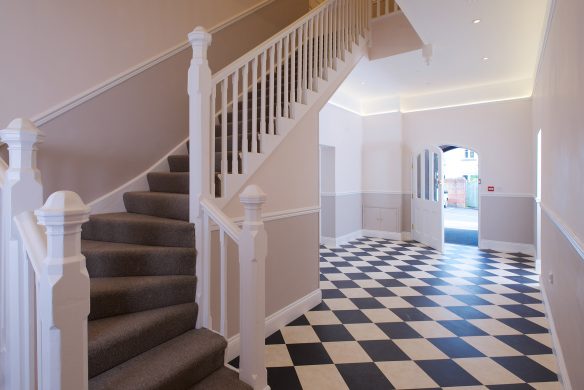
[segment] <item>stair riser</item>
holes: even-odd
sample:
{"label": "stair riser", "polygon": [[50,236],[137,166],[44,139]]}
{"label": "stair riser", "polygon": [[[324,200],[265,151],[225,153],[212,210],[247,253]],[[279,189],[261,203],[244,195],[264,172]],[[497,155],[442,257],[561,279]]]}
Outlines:
{"label": "stair riser", "polygon": [[182,194],[189,194],[189,175],[180,175],[166,174],[150,173],[147,177],[150,191],[157,192],[162,192]]}
{"label": "stair riser", "polygon": [[111,251],[112,252],[83,252],[86,258],[87,267],[90,277],[94,278],[101,277],[115,277],[181,275],[195,275],[195,263],[196,253],[194,249],[182,248],[168,248],[165,254],[162,250],[153,251],[149,253],[137,251],[132,253]]}
{"label": "stair riser", "polygon": [[113,242],[146,245],[180,247],[195,248],[195,238],[194,227],[191,225],[169,228],[163,224],[111,221],[97,220],[89,220],[91,221],[83,225],[82,238],[86,240]]}
{"label": "stair riser", "polygon": [[96,376],[130,359],[190,330],[195,328],[198,311],[198,307],[196,303],[174,306],[163,311],[155,320],[151,320],[142,327],[135,323],[129,326],[137,326],[130,331],[123,331],[118,338],[107,340],[100,340],[98,334],[94,335],[92,331],[92,321],[89,322],[89,378]]}
{"label": "stair riser", "polygon": [[139,312],[162,307],[182,304],[195,301],[196,282],[195,276],[189,278],[185,277],[180,281],[175,282],[172,284],[140,287],[127,291],[102,293],[91,291],[91,312],[88,320],[104,318],[124,314]]}
{"label": "stair riser", "polygon": [[171,194],[174,196],[166,196],[159,194],[162,196],[147,196],[140,193],[125,193],[123,197],[126,210],[131,213],[147,215],[163,218],[173,219],[187,221],[189,220],[189,199],[188,195],[178,194]]}

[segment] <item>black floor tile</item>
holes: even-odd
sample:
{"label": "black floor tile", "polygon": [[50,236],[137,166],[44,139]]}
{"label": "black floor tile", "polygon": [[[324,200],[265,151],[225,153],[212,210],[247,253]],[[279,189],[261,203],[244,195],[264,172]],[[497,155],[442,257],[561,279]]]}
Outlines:
{"label": "black floor tile", "polygon": [[436,307],[440,306],[440,305],[425,296],[405,296],[401,298],[415,307]]}
{"label": "black floor tile", "polygon": [[272,368],[267,368],[268,380],[268,384],[272,390],[303,390],[294,367],[274,367]]}
{"label": "black floor tile", "polygon": [[360,309],[374,309],[383,308],[386,307],[382,305],[379,301],[374,298],[351,298],[350,300]]}
{"label": "black floor tile", "polygon": [[499,319],[499,321],[507,325],[524,334],[531,334],[548,333],[548,329],[545,328],[526,319],[522,318],[511,318],[509,319]]}
{"label": "black floor tile", "polygon": [[469,306],[456,306],[452,307],[446,307],[455,314],[464,319],[486,319],[491,318],[483,313]]}
{"label": "black floor tile", "polygon": [[367,323],[371,323],[371,321],[362,311],[358,310],[340,310],[338,311],[333,311],[337,318],[344,324]]}
{"label": "black floor tile", "polygon": [[332,362],[322,343],[304,343],[300,344],[288,344],[287,347],[294,366],[306,365],[310,365],[331,364]]}
{"label": "black floor tile", "polygon": [[488,334],[482,330],[474,325],[465,320],[447,320],[445,321],[439,321],[437,322],[459,337],[474,336],[481,336]]}
{"label": "black floor tile", "polygon": [[443,352],[449,357],[454,359],[455,358],[484,357],[484,355],[479,351],[463,340],[459,338],[450,337],[452,338],[435,338],[428,340]]}
{"label": "black floor tile", "polygon": [[350,390],[377,389],[394,389],[393,385],[388,380],[378,367],[373,363],[355,363],[351,364],[338,364],[337,368]]}
{"label": "black floor tile", "polygon": [[452,360],[425,360],[416,362],[439,386],[443,387],[466,386],[471,386],[480,385],[479,381],[468,373]]}
{"label": "black floor tile", "polygon": [[392,339],[404,339],[421,338],[422,336],[405,322],[392,322],[390,323],[378,323],[377,326],[388,336]]}
{"label": "black floor tile", "polygon": [[527,336],[523,335],[506,335],[502,336],[497,336],[497,338],[513,348],[518,351],[525,355],[552,354],[552,349],[547,346],[542,344]]}
{"label": "black floor tile", "polygon": [[359,343],[371,358],[374,362],[387,361],[405,361],[410,359],[393,341],[389,340],[372,340],[368,341],[360,341]]}
{"label": "black floor tile", "polygon": [[394,308],[390,310],[404,321],[429,321],[432,319],[419,310],[415,308]]}
{"label": "black floor tile", "polygon": [[313,328],[315,332],[318,336],[321,342],[347,341],[352,341],[355,339],[353,337],[344,325],[314,325]]}
{"label": "black floor tile", "polygon": [[557,381],[558,379],[556,374],[534,361],[525,356],[517,356],[513,357],[498,357],[492,359],[524,381],[529,383],[542,382]]}
{"label": "black floor tile", "polygon": [[528,306],[520,305],[501,305],[501,307],[514,313],[522,317],[545,317],[544,313],[543,313]]}

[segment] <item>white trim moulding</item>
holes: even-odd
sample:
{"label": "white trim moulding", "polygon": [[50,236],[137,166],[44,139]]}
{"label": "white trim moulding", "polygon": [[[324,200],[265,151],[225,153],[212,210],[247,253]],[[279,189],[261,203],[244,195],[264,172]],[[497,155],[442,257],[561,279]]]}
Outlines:
{"label": "white trim moulding", "polygon": [[[265,336],[267,337],[288,324],[298,317],[321,303],[322,299],[322,291],[319,289],[308,294],[280,310],[268,316],[265,322]],[[226,361],[230,361],[239,355],[240,345],[240,335],[239,333],[228,338],[228,344],[226,354]]]}
{"label": "white trim moulding", "polygon": [[531,198],[535,199],[535,195],[534,194],[522,193],[498,193],[494,192],[490,193],[488,192],[479,193],[481,197],[500,197],[521,198]]}
{"label": "white trim moulding", "polygon": [[559,374],[559,380],[564,390],[573,390],[568,372],[561,345],[558,337],[554,319],[545,287],[542,277],[540,275],[540,288],[545,311],[548,321],[552,338],[552,342],[553,352],[556,357],[557,362],[560,373]]}
{"label": "white trim moulding", "polygon": [[3,188],[6,172],[8,170],[8,166],[5,161],[1,158],[0,159],[0,188]]}
{"label": "white trim moulding", "polygon": [[583,262],[584,260],[584,244],[578,237],[575,233],[558,215],[542,203],[540,203],[541,209],[546,215],[554,224],[556,227],[564,236],[572,246],[576,252],[580,257]]}
{"label": "white trim moulding", "polygon": [[358,238],[365,237],[383,238],[391,240],[407,241],[411,239],[411,232],[394,232],[373,230],[361,229],[353,232],[336,238],[332,237],[320,237],[321,244],[328,246],[337,247],[345,244]]}
{"label": "white trim moulding", "polygon": [[481,239],[479,239],[479,249],[488,249],[508,253],[523,253],[531,256],[535,256],[535,246],[532,244],[501,241]]}
{"label": "white trim moulding", "polygon": [[[62,103],[57,105],[38,115],[31,118],[37,127],[47,123],[65,113],[132,78],[145,71],[185,50],[190,47],[190,42],[186,40],[181,43],[168,50],[157,55],[105,81],[85,91]],[[276,0],[265,0],[232,17],[223,21],[212,27],[209,31],[210,35],[231,25],[271,3]]]}

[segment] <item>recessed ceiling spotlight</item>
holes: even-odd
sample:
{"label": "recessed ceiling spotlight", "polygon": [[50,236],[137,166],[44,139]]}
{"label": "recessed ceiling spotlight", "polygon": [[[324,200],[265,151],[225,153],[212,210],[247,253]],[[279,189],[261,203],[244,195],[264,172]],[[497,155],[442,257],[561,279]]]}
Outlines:
{"label": "recessed ceiling spotlight", "polygon": [[482,60],[484,61],[488,61],[489,59],[489,57],[483,57]]}
{"label": "recessed ceiling spotlight", "polygon": [[481,22],[481,19],[475,19],[471,22],[474,24],[477,24]]}

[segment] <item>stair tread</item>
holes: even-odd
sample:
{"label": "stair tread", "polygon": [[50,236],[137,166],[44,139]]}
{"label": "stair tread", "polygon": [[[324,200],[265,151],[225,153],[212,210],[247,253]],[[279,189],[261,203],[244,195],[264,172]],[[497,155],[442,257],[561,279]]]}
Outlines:
{"label": "stair tread", "polygon": [[195,302],[170,306],[145,311],[89,321],[88,328],[89,377],[93,377],[173,338],[195,327],[197,312],[197,306]]}
{"label": "stair tread", "polygon": [[91,379],[89,385],[89,390],[166,390],[188,388],[223,366],[224,351],[227,344],[224,338],[217,334],[206,329],[198,329],[189,331],[131,359]]}
{"label": "stair tread", "polygon": [[250,390],[253,388],[245,383],[239,380],[238,373],[226,367],[223,367],[214,372],[203,380],[187,390],[227,390],[225,389],[234,390]]}
{"label": "stair tread", "polygon": [[155,192],[177,193],[184,194],[189,194],[189,172],[152,172],[147,175],[150,191]]}
{"label": "stair tread", "polygon": [[92,320],[148,310],[191,302],[195,301],[195,294],[197,278],[193,275],[163,275],[159,276],[106,277],[90,279],[90,289],[91,311],[89,317]]}

